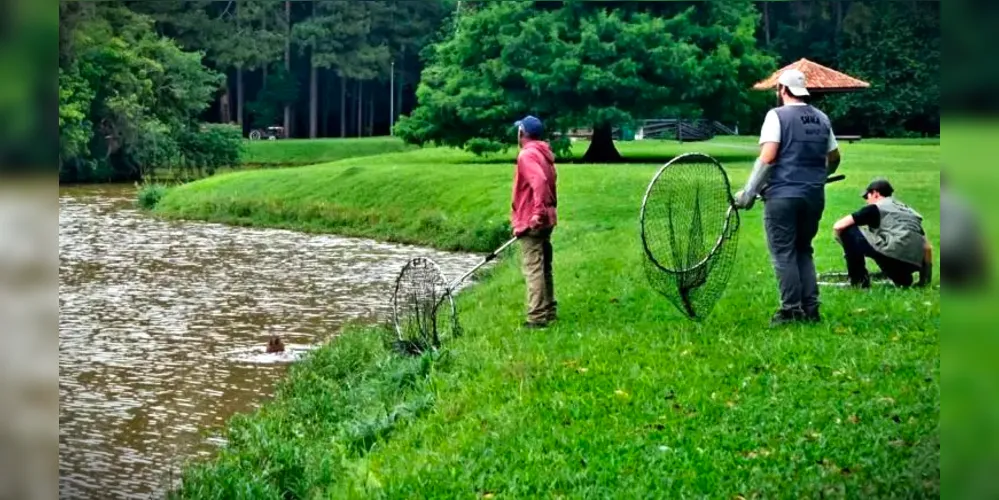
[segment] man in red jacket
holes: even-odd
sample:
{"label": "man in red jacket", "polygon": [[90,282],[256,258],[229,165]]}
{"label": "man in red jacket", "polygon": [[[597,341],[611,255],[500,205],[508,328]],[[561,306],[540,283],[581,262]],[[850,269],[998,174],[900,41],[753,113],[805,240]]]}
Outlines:
{"label": "man in red jacket", "polygon": [[513,195],[511,219],[515,236],[521,239],[523,270],[527,286],[527,320],[523,326],[531,328],[545,327],[556,318],[556,303],[554,296],[551,235],[556,223],[556,173],[553,154],[548,143],[542,140],[544,130],[542,122],[534,116],[528,116],[516,122],[520,147],[513,185]]}

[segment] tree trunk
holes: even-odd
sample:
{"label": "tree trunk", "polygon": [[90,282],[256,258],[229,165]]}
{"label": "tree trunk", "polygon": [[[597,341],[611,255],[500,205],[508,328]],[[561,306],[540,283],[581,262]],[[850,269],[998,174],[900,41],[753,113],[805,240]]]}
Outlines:
{"label": "tree trunk", "polygon": [[389,136],[394,136],[395,108],[395,65],[393,60],[391,67],[390,81],[389,103],[389,123],[388,127],[389,131]]}
{"label": "tree trunk", "polygon": [[769,47],[771,43],[771,31],[770,26],[769,5],[769,1],[763,1],[763,17],[764,21],[765,41],[766,45]]}
{"label": "tree trunk", "polygon": [[231,98],[229,90],[228,75],[224,84],[223,92],[220,98],[219,105],[220,103],[220,122],[226,124],[231,122],[230,104]]}
{"label": "tree trunk", "polygon": [[[286,23],[287,27],[285,43],[285,69],[290,75],[291,69],[291,64],[290,60],[291,56],[291,0],[286,0],[285,5]],[[286,137],[291,137],[291,107],[290,103],[284,106],[284,126]]]}
{"label": "tree trunk", "polygon": [[[236,95],[236,122],[240,127],[242,132],[244,109],[244,92],[243,69],[241,64],[237,64],[236,71]],[[237,31],[238,33],[241,28],[241,24],[242,6],[239,1],[235,2],[236,7],[235,16]]]}
{"label": "tree trunk", "polygon": [[330,98],[330,82],[329,71],[325,71],[323,76],[321,85],[323,94],[322,105],[322,111],[320,115],[320,137],[329,137],[329,130]]}
{"label": "tree trunk", "polygon": [[[268,67],[271,61],[267,61],[261,65],[262,73],[262,88],[266,88],[267,81],[268,77]],[[267,29],[267,22],[268,12],[264,12],[261,22],[263,31]]]}
{"label": "tree trunk", "polygon": [[399,79],[396,85],[397,87],[398,102],[395,115],[399,116],[405,113],[403,106],[404,105],[403,98],[403,89],[405,85],[405,80],[406,68],[405,64],[406,58],[406,52],[405,47],[402,48],[400,60]]}
{"label": "tree trunk", "polygon": [[835,1],[835,11],[836,23],[834,32],[833,37],[833,41],[835,50],[839,51],[842,30],[843,18],[843,8],[842,1]]}
{"label": "tree trunk", "polygon": [[843,5],[843,1],[846,0],[835,1],[836,17],[836,32],[837,38],[841,32],[843,21],[844,14]]}
{"label": "tree trunk", "polygon": [[369,105],[368,128],[367,132],[368,136],[374,136],[374,113],[375,103],[372,95],[368,100]]}
{"label": "tree trunk", "polygon": [[340,137],[342,138],[346,137],[346,86],[347,82],[345,77],[340,76],[339,81],[340,79]]}
{"label": "tree trunk", "polygon": [[363,123],[363,83],[360,79],[358,82],[357,109],[357,123],[358,125],[357,130],[358,138],[362,137]]}
{"label": "tree trunk", "polygon": [[799,33],[804,32],[804,21],[808,14],[806,10],[805,0],[797,0],[798,25],[798,29]]}
{"label": "tree trunk", "polygon": [[309,118],[310,122],[310,138],[315,139],[317,136],[317,124],[318,102],[318,73],[314,62],[310,62],[310,114]]}
{"label": "tree trunk", "polygon": [[605,124],[594,127],[590,145],[583,157],[584,163],[617,163],[623,160],[613,141],[612,132],[612,126],[609,124]]}
{"label": "tree trunk", "polygon": [[[309,118],[310,138],[314,140],[317,136],[318,93],[318,75],[315,63],[310,55],[310,93]],[[316,11],[316,3],[312,2],[312,15],[314,18]]]}
{"label": "tree trunk", "polygon": [[237,115],[236,119],[237,123],[242,129],[243,125],[244,109],[244,92],[243,69],[239,66],[237,69]]}

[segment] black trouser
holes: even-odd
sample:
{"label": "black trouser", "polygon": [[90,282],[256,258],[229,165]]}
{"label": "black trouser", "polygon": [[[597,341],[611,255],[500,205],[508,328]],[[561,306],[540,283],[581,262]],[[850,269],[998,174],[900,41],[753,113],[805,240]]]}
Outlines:
{"label": "black trouser", "polygon": [[868,272],[866,266],[866,258],[873,259],[883,273],[897,285],[907,287],[913,284],[913,273],[920,271],[918,266],[887,256],[877,251],[869,242],[862,232],[855,224],[840,232],[839,240],[844,250],[844,255],[851,283],[858,284],[868,279]]}
{"label": "black trouser", "polygon": [[824,208],[824,199],[788,198],[766,199],[764,213],[765,230],[772,264],[779,283],[782,310],[802,312],[809,314],[817,313],[819,305],[819,293],[813,255],[812,242],[817,233]]}

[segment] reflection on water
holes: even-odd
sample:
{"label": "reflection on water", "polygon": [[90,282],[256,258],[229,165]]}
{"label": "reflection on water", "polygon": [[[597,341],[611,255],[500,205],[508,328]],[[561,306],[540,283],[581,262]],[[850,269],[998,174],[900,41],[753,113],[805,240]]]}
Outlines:
{"label": "reflection on water", "polygon": [[278,334],[292,347],[285,357],[324,340],[347,321],[370,321],[388,317],[392,282],[406,260],[420,254],[436,259],[448,276],[457,276],[480,258],[336,237],[188,222],[163,222],[141,214],[133,208],[134,189],[119,187],[63,188],[60,193],[60,487],[62,497],[146,498],[166,487],[170,474],[185,460],[215,451],[221,426],[235,412],[251,411],[267,398],[288,365],[260,352],[271,334]]}

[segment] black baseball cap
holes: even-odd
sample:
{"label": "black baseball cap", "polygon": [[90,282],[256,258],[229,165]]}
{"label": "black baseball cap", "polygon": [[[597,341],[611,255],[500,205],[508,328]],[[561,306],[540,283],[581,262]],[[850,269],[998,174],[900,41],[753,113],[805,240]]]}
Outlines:
{"label": "black baseball cap", "polygon": [[880,178],[874,180],[867,186],[866,190],[862,193],[861,197],[866,199],[869,194],[874,191],[878,192],[883,196],[888,197],[892,195],[894,190],[892,186],[887,179]]}

